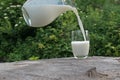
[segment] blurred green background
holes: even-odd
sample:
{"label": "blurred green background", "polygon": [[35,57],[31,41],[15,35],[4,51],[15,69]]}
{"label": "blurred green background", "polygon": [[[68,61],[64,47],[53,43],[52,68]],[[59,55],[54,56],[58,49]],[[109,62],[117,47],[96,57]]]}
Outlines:
{"label": "blurred green background", "polygon": [[[21,8],[25,0],[0,0],[0,62],[9,61],[30,60],[45,59],[52,58],[69,57],[73,56],[71,46],[71,31],[74,30],[79,29],[77,19],[74,13],[70,11],[67,12],[62,15],[59,16],[54,22],[50,24],[45,27],[39,28],[34,28],[27,26],[22,16],[22,13]],[[90,51],[89,55],[92,56],[120,56],[120,5],[120,0],[75,0],[75,5],[78,11],[82,21],[85,29],[89,30],[90,42]]]}

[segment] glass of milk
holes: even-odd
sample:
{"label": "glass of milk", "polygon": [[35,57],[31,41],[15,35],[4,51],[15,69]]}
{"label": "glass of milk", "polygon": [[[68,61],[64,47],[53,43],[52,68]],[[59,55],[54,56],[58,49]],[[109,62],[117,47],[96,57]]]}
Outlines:
{"label": "glass of milk", "polygon": [[84,40],[82,32],[79,30],[74,30],[76,31],[72,31],[72,43],[71,41],[73,56],[74,54],[74,58],[78,59],[79,58],[84,59],[88,57],[89,49],[90,44],[89,43],[88,30],[85,30],[85,32],[86,40]]}

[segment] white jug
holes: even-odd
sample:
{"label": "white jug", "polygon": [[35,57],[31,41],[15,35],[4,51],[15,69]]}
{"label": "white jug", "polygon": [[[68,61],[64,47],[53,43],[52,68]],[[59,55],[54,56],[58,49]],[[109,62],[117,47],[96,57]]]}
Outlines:
{"label": "white jug", "polygon": [[53,21],[61,14],[67,11],[72,9],[72,1],[70,0],[27,0],[24,4],[22,8],[23,16],[25,20],[25,21],[27,24],[28,25],[32,27],[40,27],[45,26],[49,24]]}

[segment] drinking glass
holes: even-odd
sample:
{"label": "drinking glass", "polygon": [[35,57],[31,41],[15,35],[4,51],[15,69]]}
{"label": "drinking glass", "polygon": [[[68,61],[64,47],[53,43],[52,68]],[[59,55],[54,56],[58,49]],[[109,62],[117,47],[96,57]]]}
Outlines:
{"label": "drinking glass", "polygon": [[84,34],[86,38],[87,39],[84,39],[83,34],[80,30],[74,30],[76,31],[72,31],[72,43],[71,41],[73,56],[74,54],[74,58],[79,58],[84,59],[88,57],[89,49],[89,45],[90,47],[89,41],[88,30],[85,30],[85,34]]}

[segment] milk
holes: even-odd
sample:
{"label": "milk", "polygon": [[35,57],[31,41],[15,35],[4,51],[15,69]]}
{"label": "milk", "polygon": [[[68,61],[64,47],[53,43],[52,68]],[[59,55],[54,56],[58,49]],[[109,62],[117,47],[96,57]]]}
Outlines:
{"label": "milk", "polygon": [[62,5],[63,6],[59,5],[34,5],[36,6],[28,7],[27,8],[27,13],[29,13],[29,18],[31,18],[30,21],[31,19],[30,23],[31,24],[27,23],[29,26],[36,27],[42,27],[47,25],[51,23],[61,14],[67,11],[68,10],[72,9],[71,8],[70,6],[66,6]]}
{"label": "milk", "polygon": [[89,50],[89,41],[73,41],[71,42],[73,54],[75,58],[80,57],[84,57],[88,56]]}

